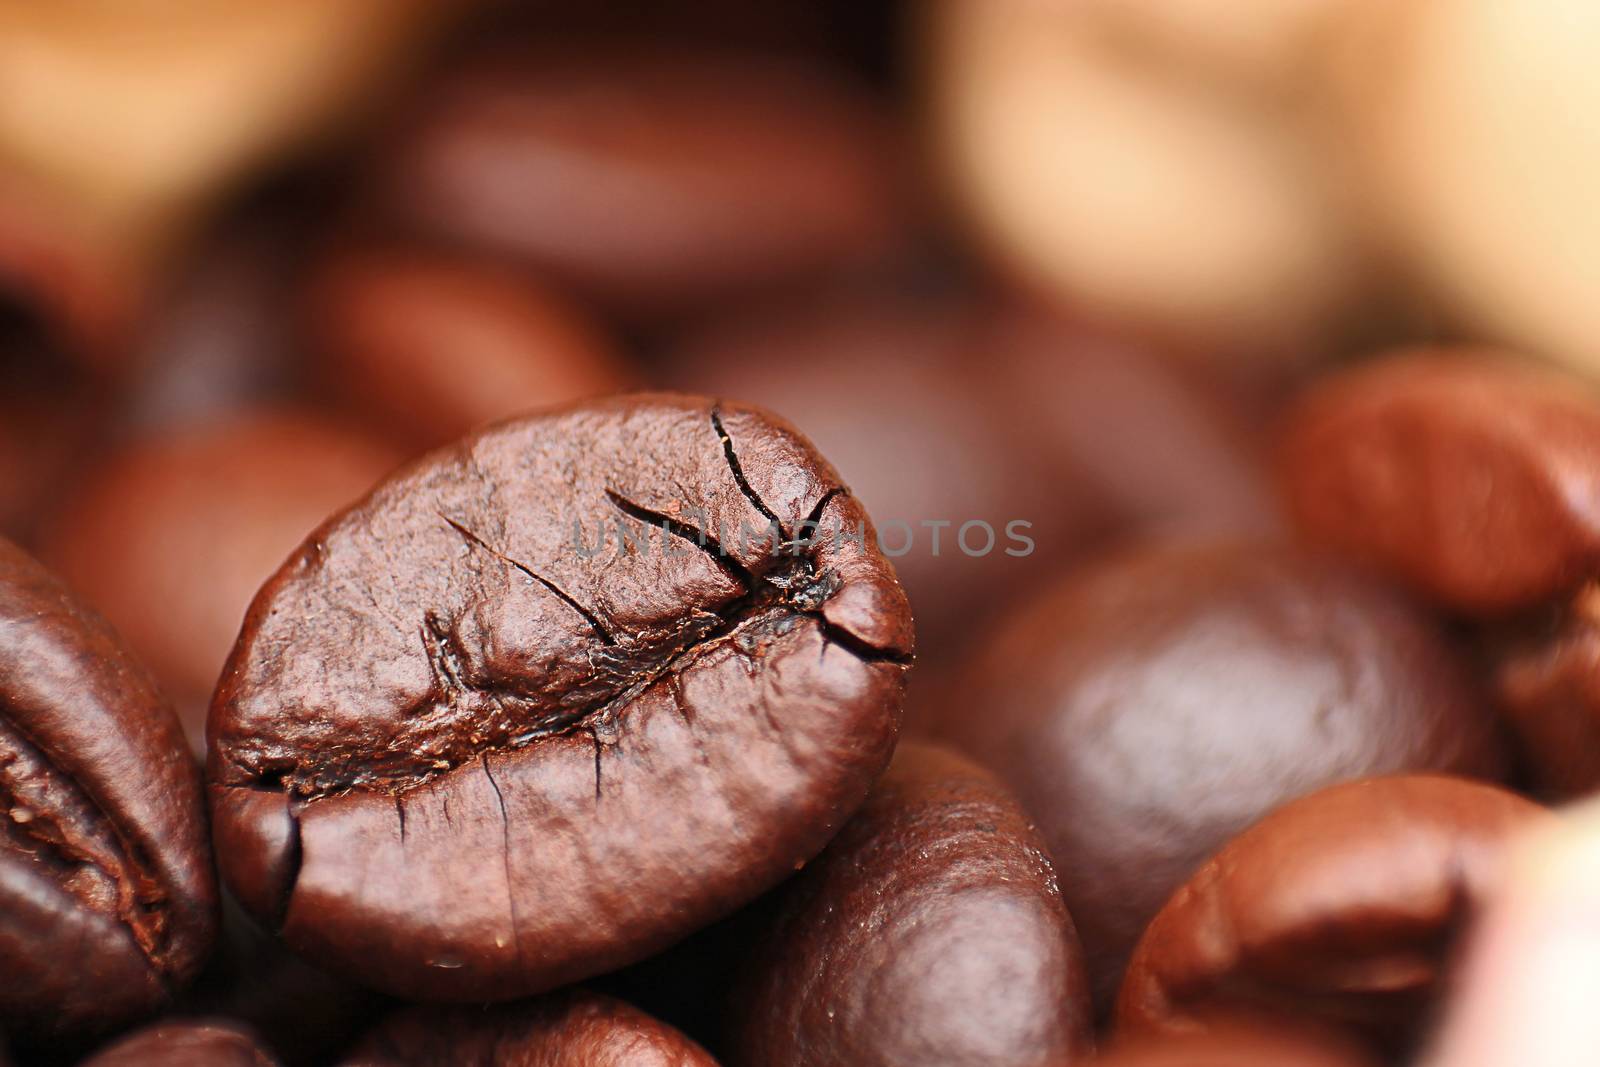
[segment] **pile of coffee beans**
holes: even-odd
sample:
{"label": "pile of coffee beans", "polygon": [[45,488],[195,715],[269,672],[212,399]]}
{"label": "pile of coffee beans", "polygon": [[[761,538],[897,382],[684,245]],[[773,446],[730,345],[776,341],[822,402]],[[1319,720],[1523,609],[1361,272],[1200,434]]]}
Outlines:
{"label": "pile of coffee beans", "polygon": [[[0,14],[0,1067],[1514,1067],[1448,1058],[1486,920],[1504,904],[1520,848],[1600,789],[1600,388],[1588,381],[1600,335],[1579,292],[1600,264],[1587,224],[1557,225],[1600,177],[1600,158],[1562,116],[1593,93],[1571,64],[1600,57],[1600,25],[1565,2],[1266,3],[1225,10],[1173,0],[854,0],[221,2]],[[1512,212],[1535,165],[1561,176]]]}

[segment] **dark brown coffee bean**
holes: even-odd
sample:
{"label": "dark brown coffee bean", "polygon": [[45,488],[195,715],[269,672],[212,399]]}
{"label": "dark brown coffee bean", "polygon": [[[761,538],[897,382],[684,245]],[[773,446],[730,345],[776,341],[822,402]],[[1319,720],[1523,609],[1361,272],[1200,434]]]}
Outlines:
{"label": "dark brown coffee bean", "polygon": [[830,272],[877,258],[903,237],[907,211],[891,135],[873,105],[850,87],[805,64],[705,50],[594,45],[480,56],[426,91],[414,122],[376,162],[376,199],[404,228],[504,254],[605,305],[632,314],[666,314],[767,285]]}
{"label": "dark brown coffee bean", "polygon": [[531,280],[502,268],[454,255],[400,246],[376,246],[346,251],[323,269],[310,294],[310,326],[326,379],[343,399],[404,439],[432,448],[497,419],[633,387],[635,377],[597,331],[576,311]]}
{"label": "dark brown coffee bean", "polygon": [[1497,882],[1506,842],[1542,817],[1542,807],[1495,786],[1442,776],[1402,775],[1341,784],[1289,803],[1234,839],[1195,873],[1153,920],[1134,953],[1117,1005],[1118,1028],[1128,1031],[1195,1029],[1211,1010],[1259,1010],[1349,1027],[1389,1048],[1412,1044],[1428,1019],[1458,933]]}
{"label": "dark brown coffee bean", "polygon": [[1500,735],[1462,663],[1427,618],[1392,593],[1332,563],[1282,547],[1251,542],[1132,551],[1063,581],[989,637],[942,715],[938,731],[1011,783],[1039,823],[1061,876],[1063,893],[1084,942],[1097,997],[1108,1008],[1129,950],[1169,894],[1221,844],[1285,800],[1341,780],[1401,770],[1443,770],[1493,778],[1505,772]]}
{"label": "dark brown coffee bean", "polygon": [[711,1056],[684,1034],[617,999],[580,990],[561,993],[537,1001],[493,1007],[419,1008],[400,1013],[381,1025],[343,1063],[343,1067],[717,1067]]}
{"label": "dark brown coffee bean", "polygon": [[0,977],[0,1021],[22,1033],[82,1033],[155,1009],[200,968],[214,937],[216,895],[206,842],[199,779],[170,706],[109,627],[72,597],[57,579],[9,542],[0,541]]}
{"label": "dark brown coffee bean", "polygon": [[1600,399],[1580,381],[1480,351],[1422,350],[1403,353],[1334,377],[1310,392],[1288,418],[1280,457],[1284,491],[1297,525],[1313,540],[1377,567],[1456,610],[1475,616],[1499,616],[1563,594],[1600,570]]}
{"label": "dark brown coffee bean", "polygon": [[253,594],[307,533],[331,512],[353,501],[398,464],[402,454],[382,442],[308,412],[286,410],[253,412],[141,438],[111,456],[80,485],[44,536],[43,555],[123,633],[173,696],[193,740],[200,746],[204,711]]}
{"label": "dark brown coffee bean", "polygon": [[1109,1052],[1095,1062],[1098,1067],[1373,1067],[1373,1061],[1358,1047],[1333,1035],[1235,1021],[1212,1025],[1204,1032],[1160,1035],[1143,1034],[1128,1040],[1118,1040]]}
{"label": "dark brown coffee bean", "polygon": [[212,1021],[195,1019],[157,1023],[119,1040],[85,1061],[82,1067],[276,1067],[277,1061],[261,1047],[248,1031],[222,1020]]}
{"label": "dark brown coffee bean", "polygon": [[855,808],[887,761],[897,730],[912,632],[904,597],[860,507],[796,430],[757,409],[689,397],[644,395],[584,405],[494,428],[421,460],[316,531],[257,596],[211,709],[209,767],[220,864],[239,900],[312,961],[339,967],[382,989],[423,998],[508,1000],[633,962],[734,909],[813,857]]}
{"label": "dark brown coffee bean", "polygon": [[1269,479],[1224,406],[1150,353],[1109,342],[1044,313],[937,293],[824,300],[719,325],[683,339],[664,371],[671,385],[695,390],[721,390],[770,407],[807,428],[874,515],[913,604],[927,667],[971,643],[971,636],[1006,602],[1105,539],[1137,529],[1188,527],[1259,530],[1275,524]]}
{"label": "dark brown coffee bean", "polygon": [[274,198],[252,203],[226,218],[189,253],[160,297],[148,311],[148,322],[138,335],[137,373],[119,393],[117,414],[122,432],[168,432],[290,400],[301,390],[305,371],[295,316],[286,313],[309,254],[312,221],[306,208]]}
{"label": "dark brown coffee bean", "polygon": [[986,772],[941,748],[906,743],[853,819],[805,872],[784,889],[765,944],[758,948],[734,1022],[734,1063],[766,1067],[828,1063],[836,1067],[1065,1065],[1092,1057],[1092,1021],[1082,953],[1041,839],[1013,796]]}

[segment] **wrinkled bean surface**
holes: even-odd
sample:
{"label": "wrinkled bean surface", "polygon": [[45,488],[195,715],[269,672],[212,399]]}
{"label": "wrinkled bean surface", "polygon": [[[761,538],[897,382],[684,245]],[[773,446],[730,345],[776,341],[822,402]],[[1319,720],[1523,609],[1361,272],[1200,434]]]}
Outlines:
{"label": "wrinkled bean surface", "polygon": [[76,600],[60,581],[14,545],[0,539],[0,976],[0,1019],[21,1031],[83,1032],[119,1021],[163,1003],[201,965],[214,937],[216,896],[205,836],[199,779],[171,708],[108,625]]}
{"label": "wrinkled bean surface", "polygon": [[209,769],[221,866],[243,904],[311,959],[403,996],[508,1000],[633,962],[733,909],[811,858],[846,819],[887,761],[896,734],[912,635],[905,600],[859,506],[797,431],[759,410],[692,397],[651,395],[608,400],[497,427],[422,459],[314,533],[258,595],[211,709]]}

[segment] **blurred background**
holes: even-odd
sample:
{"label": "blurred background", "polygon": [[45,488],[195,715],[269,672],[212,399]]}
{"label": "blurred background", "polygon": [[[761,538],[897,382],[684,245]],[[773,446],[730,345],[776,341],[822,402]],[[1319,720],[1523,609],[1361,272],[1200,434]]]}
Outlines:
{"label": "blurred background", "polygon": [[[1111,543],[1179,529],[1261,533],[1278,522],[1258,457],[1278,400],[1319,367],[1408,340],[1482,340],[1585,367],[1600,358],[1600,214],[1589,209],[1600,166],[1591,58],[1600,39],[1600,7],[1577,0],[923,0],[613,0],[595,4],[326,0],[10,0],[0,13],[0,528],[61,570],[146,656],[199,739],[205,704],[253,591],[312,528],[407,458],[502,416],[625,388],[689,389],[769,405],[812,436],[877,518],[915,534],[897,566],[914,600],[921,648],[916,693],[929,693],[987,619],[1023,590]],[[1030,556],[955,551],[953,531],[969,521],[1030,523]]]}

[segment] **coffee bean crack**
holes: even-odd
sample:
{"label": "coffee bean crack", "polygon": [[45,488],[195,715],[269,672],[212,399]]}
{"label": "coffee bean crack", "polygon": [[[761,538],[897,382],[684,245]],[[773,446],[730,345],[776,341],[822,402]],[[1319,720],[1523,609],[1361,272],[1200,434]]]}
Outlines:
{"label": "coffee bean crack", "polygon": [[164,983],[170,936],[167,896],[136,844],[125,839],[110,816],[0,709],[0,845],[11,855],[32,863],[84,908],[119,922],[147,960],[156,979]]}
{"label": "coffee bean crack", "polygon": [[428,611],[416,628],[435,681],[428,696],[408,717],[437,727],[419,734],[420,742],[377,753],[326,752],[315,764],[297,754],[241,751],[233,754],[244,775],[241,787],[287,792],[296,805],[356,791],[387,792],[397,797],[459,767],[554,737],[588,732],[595,746],[595,798],[603,798],[602,754],[619,736],[618,719],[642,693],[683,671],[705,650],[731,639],[744,655],[759,659],[765,644],[804,622],[815,625],[829,643],[867,662],[909,663],[908,653],[876,646],[826,618],[821,608],[843,585],[842,577],[816,562],[820,520],[828,503],[849,491],[840,485],[824,491],[797,527],[790,531],[750,485],[717,407],[709,416],[733,480],[755,510],[770,520],[773,544],[759,571],[746,566],[708,531],[641,504],[613,487],[604,496],[619,517],[661,532],[704,554],[744,592],[714,610],[693,610],[676,620],[670,632],[616,634],[594,612],[559,584],[495,544],[491,538],[455,516],[439,513],[439,518],[468,549],[514,571],[556,598],[583,621],[595,643],[583,653],[590,668],[581,684],[564,694],[525,690],[515,682],[475,677],[469,652],[461,646],[451,619],[439,611]]}

